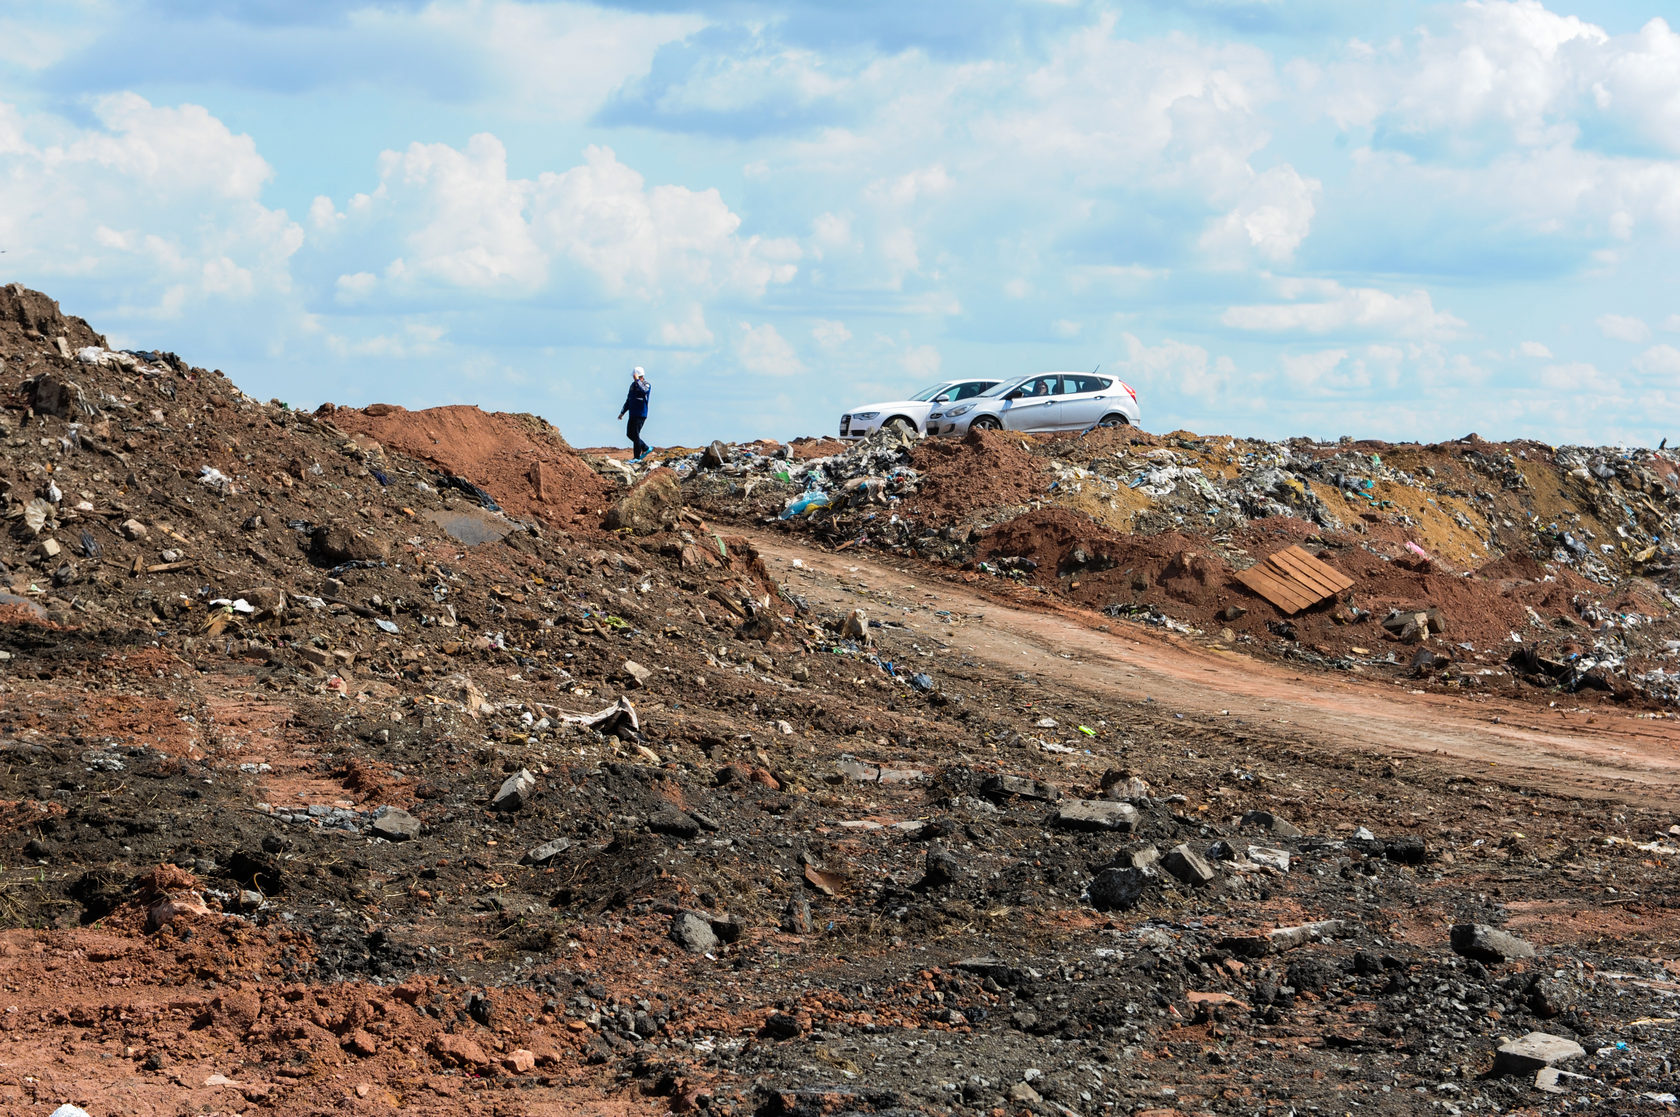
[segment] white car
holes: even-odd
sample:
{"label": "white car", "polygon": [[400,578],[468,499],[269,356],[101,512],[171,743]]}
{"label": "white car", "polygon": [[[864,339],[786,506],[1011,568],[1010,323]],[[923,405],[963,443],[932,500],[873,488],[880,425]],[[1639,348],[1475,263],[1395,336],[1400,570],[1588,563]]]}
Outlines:
{"label": "white car", "polygon": [[884,426],[896,426],[909,432],[924,434],[929,413],[936,406],[974,398],[1000,383],[996,378],[943,381],[917,392],[906,400],[864,405],[840,417],[839,434],[841,438],[861,438]]}
{"label": "white car", "polygon": [[1038,373],[1006,380],[976,397],[932,410],[926,418],[926,434],[961,437],[972,428],[1029,432],[1081,431],[1097,426],[1138,425],[1141,415],[1135,390],[1116,377],[1094,373],[1054,372]]}

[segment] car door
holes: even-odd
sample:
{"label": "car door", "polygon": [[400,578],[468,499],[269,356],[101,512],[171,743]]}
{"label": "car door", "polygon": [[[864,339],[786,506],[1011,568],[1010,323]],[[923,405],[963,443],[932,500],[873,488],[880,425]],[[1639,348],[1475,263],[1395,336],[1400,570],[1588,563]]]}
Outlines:
{"label": "car door", "polygon": [[1111,379],[1090,374],[1074,376],[1063,375],[1064,392],[1059,415],[1059,427],[1068,430],[1083,430],[1095,425],[1113,409],[1111,396],[1116,390]]}
{"label": "car door", "polygon": [[1054,430],[1058,422],[1061,386],[1058,373],[1035,377],[1024,383],[1014,398],[1007,400],[999,415],[1006,429],[1027,432]]}

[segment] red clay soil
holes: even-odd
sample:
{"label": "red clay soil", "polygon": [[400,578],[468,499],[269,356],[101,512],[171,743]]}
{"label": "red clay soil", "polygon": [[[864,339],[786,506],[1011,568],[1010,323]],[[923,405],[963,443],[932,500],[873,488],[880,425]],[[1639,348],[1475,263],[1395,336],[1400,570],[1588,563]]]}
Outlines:
{"label": "red clay soil", "polygon": [[1022,448],[1021,436],[989,431],[972,431],[961,440],[924,438],[911,450],[911,463],[921,476],[917,494],[907,502],[907,511],[914,516],[956,519],[984,511],[1026,503],[1046,491],[1045,463]]}
{"label": "red clay soil", "polygon": [[390,404],[374,404],[364,409],[334,408],[325,416],[347,432],[377,441],[387,449],[428,461],[487,490],[510,515],[539,517],[559,522],[597,518],[610,501],[611,485],[588,467],[554,427],[534,415],[486,411],[470,406],[443,406],[415,412]]}

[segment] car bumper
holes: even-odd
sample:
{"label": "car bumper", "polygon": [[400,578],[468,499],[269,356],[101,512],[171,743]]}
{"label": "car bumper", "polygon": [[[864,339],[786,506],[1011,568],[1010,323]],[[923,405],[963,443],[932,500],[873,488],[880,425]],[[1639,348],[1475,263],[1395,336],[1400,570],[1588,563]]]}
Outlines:
{"label": "car bumper", "polygon": [[967,415],[954,419],[948,419],[943,417],[936,419],[930,418],[927,424],[925,433],[929,436],[951,437],[965,435],[968,430],[972,417]]}
{"label": "car bumper", "polygon": [[849,415],[842,415],[837,436],[843,439],[861,439],[879,429],[881,425],[881,419],[853,421]]}

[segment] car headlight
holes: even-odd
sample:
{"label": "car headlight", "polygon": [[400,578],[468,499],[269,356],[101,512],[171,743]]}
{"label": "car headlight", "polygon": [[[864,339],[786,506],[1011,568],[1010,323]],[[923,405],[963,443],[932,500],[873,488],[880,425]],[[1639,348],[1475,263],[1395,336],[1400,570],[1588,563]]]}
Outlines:
{"label": "car headlight", "polygon": [[862,420],[871,420],[876,418],[880,412],[873,411],[869,412],[857,412],[852,414],[853,421]]}
{"label": "car headlight", "polygon": [[973,409],[975,405],[971,404],[964,404],[950,410],[946,413],[948,417],[954,418],[959,417],[967,413]]}

